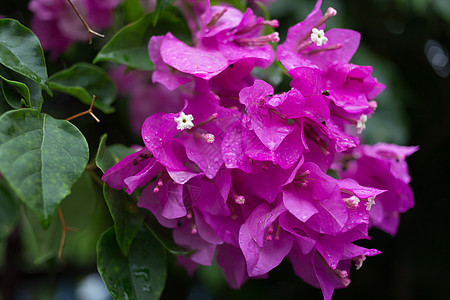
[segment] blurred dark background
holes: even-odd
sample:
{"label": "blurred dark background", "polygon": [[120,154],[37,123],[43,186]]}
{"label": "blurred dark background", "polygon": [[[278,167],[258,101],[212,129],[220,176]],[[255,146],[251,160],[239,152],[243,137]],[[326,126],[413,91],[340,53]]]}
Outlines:
{"label": "blurred dark background", "polygon": [[[330,5],[338,10],[338,15],[327,23],[327,28],[336,27],[349,28],[361,32],[362,40],[360,48],[352,61],[357,64],[374,66],[375,77],[386,85],[386,89],[377,99],[379,105],[376,115],[367,123],[366,140],[369,144],[381,141],[406,145],[420,145],[420,150],[408,159],[412,180],[411,184],[415,197],[415,207],[402,216],[397,236],[393,237],[378,230],[371,230],[372,240],[369,245],[382,251],[381,255],[366,260],[362,269],[351,274],[352,282],[348,288],[334,291],[334,299],[450,299],[450,243],[447,239],[450,235],[449,183],[448,169],[450,165],[450,64],[449,59],[450,37],[450,0],[335,0],[323,2],[322,12]],[[171,257],[167,286],[163,295],[163,299],[321,299],[321,292],[307,285],[295,276],[289,263],[284,262],[270,274],[270,280],[254,280],[247,282],[239,291],[229,290],[217,267],[202,267],[191,277],[187,277],[186,271],[176,265]],[[13,271],[16,289],[30,290],[16,299],[68,299],[72,297],[58,292],[65,287],[69,290],[75,289],[86,274],[95,272],[95,237],[86,249],[90,252],[82,262],[56,267],[51,263],[32,270],[20,269],[7,269],[18,266],[8,261],[11,257],[1,259],[2,281]],[[310,12],[315,2],[310,0],[281,0],[273,3],[269,9],[270,16],[281,21],[279,31],[283,41],[288,28],[300,21]],[[30,13],[26,10],[27,0],[0,0],[0,15],[16,18],[28,26]],[[93,52],[87,46],[80,46],[78,59],[85,57],[88,62]],[[67,106],[67,99],[63,99],[47,109],[58,118],[58,105]],[[103,215],[104,204],[98,203],[91,213]],[[103,116],[105,127],[117,121],[113,117]],[[93,128],[91,121],[78,121],[77,126]],[[124,136],[117,139],[129,144],[137,140]],[[100,126],[92,137],[96,139],[106,129]],[[54,72],[52,68],[61,68],[62,61],[57,61],[55,67],[49,66],[49,73]],[[8,243],[3,243],[0,254],[11,253],[7,252]],[[82,111],[75,104],[74,111]],[[53,271],[47,276],[48,266]]]}

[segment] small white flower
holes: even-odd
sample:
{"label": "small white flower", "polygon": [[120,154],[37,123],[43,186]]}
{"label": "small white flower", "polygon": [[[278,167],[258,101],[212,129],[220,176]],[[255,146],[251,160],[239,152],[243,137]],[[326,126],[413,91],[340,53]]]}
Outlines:
{"label": "small white flower", "polygon": [[371,210],[372,205],[376,204],[375,203],[375,197],[371,197],[367,199],[366,206],[366,210],[369,211]]}
{"label": "small white flower", "polygon": [[353,259],[355,262],[356,270],[358,270],[362,267],[363,263],[366,259],[366,256],[364,255],[360,255],[358,256],[353,258]]}
{"label": "small white flower", "polygon": [[206,133],[208,134],[201,134],[202,138],[208,143],[213,143],[215,140],[215,136],[212,134]]}
{"label": "small white flower", "polygon": [[354,195],[348,198],[343,198],[344,203],[349,207],[352,208],[357,208],[359,205],[360,199],[356,196]]}
{"label": "small white flower", "polygon": [[239,196],[237,196],[235,200],[235,203],[241,205],[245,204],[245,197],[241,195]]}
{"label": "small white flower", "polygon": [[325,36],[325,34],[323,30],[318,30],[317,28],[313,28],[312,30],[311,37],[312,42],[313,42],[318,46],[322,46],[322,44],[326,44],[328,41],[328,40]]}
{"label": "small white flower", "polygon": [[356,129],[357,129],[358,134],[361,134],[364,129],[366,129],[366,125],[365,124],[367,121],[368,120],[367,115],[363,114],[362,114],[358,122],[357,123]]}
{"label": "small white flower", "polygon": [[183,113],[185,112],[180,112],[180,114],[179,116],[174,118],[174,120],[177,124],[177,129],[180,130],[190,129],[195,126],[194,125],[192,121],[193,121],[194,117],[190,114],[187,115]]}

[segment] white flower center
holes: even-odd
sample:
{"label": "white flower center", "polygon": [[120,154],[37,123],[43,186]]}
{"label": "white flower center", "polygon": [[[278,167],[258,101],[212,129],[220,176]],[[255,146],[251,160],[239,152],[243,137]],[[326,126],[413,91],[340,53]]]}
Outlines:
{"label": "white flower center", "polygon": [[183,113],[185,112],[180,112],[180,114],[179,116],[174,118],[174,120],[177,124],[177,129],[180,130],[190,129],[195,126],[194,125],[192,121],[193,121],[194,117],[190,114],[187,115]]}
{"label": "white flower center", "polygon": [[322,46],[322,44],[326,44],[328,41],[328,40],[325,36],[325,34],[323,30],[318,30],[317,28],[313,28],[312,30],[311,37],[312,42],[313,42],[318,46]]}

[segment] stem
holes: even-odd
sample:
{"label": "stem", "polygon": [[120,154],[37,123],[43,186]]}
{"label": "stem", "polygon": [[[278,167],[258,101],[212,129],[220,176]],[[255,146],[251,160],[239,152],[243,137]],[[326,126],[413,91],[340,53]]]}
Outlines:
{"label": "stem", "polygon": [[89,34],[89,44],[92,44],[92,34],[96,35],[100,37],[104,37],[105,36],[101,34],[96,32],[93,30],[91,28],[79,12],[74,5],[71,0],[67,0],[79,18],[88,32]]}
{"label": "stem", "polygon": [[61,221],[62,227],[62,233],[59,251],[58,252],[58,257],[61,261],[61,262],[65,263],[65,262],[62,256],[63,256],[63,252],[66,236],[67,231],[78,231],[78,229],[76,228],[71,227],[67,227],[65,221],[61,207],[61,205],[59,205],[58,208],[58,213]]}
{"label": "stem", "polygon": [[98,122],[100,122],[100,120],[96,117],[92,111],[95,100],[95,95],[93,95],[92,101],[89,109],[80,113],[74,115],[66,119],[66,121],[69,121],[77,118],[84,115],[89,114]]}

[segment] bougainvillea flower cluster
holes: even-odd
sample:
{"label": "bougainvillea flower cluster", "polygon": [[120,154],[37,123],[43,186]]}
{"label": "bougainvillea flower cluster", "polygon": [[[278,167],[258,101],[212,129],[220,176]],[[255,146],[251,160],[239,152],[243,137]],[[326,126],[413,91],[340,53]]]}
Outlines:
{"label": "bougainvillea flower cluster", "polygon": [[[182,8],[191,26],[193,41],[189,46],[170,33],[150,38],[149,54],[156,68],[152,75],[153,81],[173,93],[175,99],[183,98],[181,106],[171,111],[156,112],[145,119],[141,131],[145,146],[124,159],[106,172],[102,179],[111,187],[132,193],[139,188],[143,190],[137,205],[151,211],[162,225],[172,229],[174,242],[188,250],[196,250],[180,262],[210,265],[214,255],[231,287],[238,288],[249,278],[265,276],[285,259],[290,260],[296,274],[308,283],[322,290],[325,299],[331,299],[334,289],[346,287],[350,282],[349,275],[352,268],[360,269],[366,257],[379,254],[379,250],[360,247],[354,242],[369,238],[368,228],[375,227],[394,235],[398,226],[399,214],[414,206],[405,159],[418,148],[384,144],[362,145],[359,137],[377,106],[374,99],[385,87],[371,75],[372,67],[355,65],[349,62],[359,45],[360,33],[345,29],[325,29],[326,21],[338,13],[331,7],[322,15],[319,0],[307,18],[289,29],[286,40],[274,49],[279,40],[278,33],[272,30],[278,26],[277,20],[264,20],[249,9],[245,13],[226,5],[211,6],[209,2],[183,1]],[[272,85],[255,77],[251,71],[256,67],[266,68],[276,60],[280,62],[291,79],[290,90],[276,94]]]}

